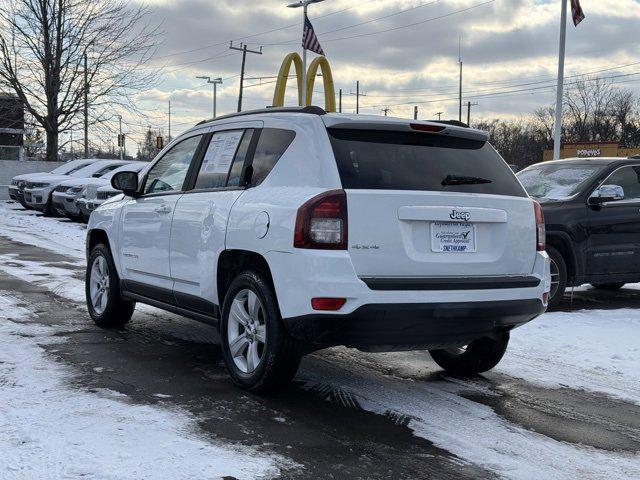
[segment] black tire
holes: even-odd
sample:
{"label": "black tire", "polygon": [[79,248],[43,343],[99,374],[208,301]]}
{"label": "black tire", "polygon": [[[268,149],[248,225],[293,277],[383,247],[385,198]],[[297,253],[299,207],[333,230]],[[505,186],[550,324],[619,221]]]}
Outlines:
{"label": "black tire", "polygon": [[[562,302],[567,285],[567,270],[566,263],[562,255],[558,250],[551,246],[547,246],[546,249],[551,261],[552,285],[549,299],[548,310],[552,310],[558,308]],[[554,282],[557,274],[557,288],[554,288]]]}
{"label": "black tire", "polygon": [[[120,328],[129,322],[135,308],[135,302],[123,299],[121,295],[119,278],[116,269],[109,247],[103,244],[98,244],[92,250],[87,263],[85,282],[85,288],[87,307],[90,315],[93,320],[99,327],[106,328]],[[98,307],[93,304],[91,297],[91,272],[95,262],[99,257],[103,258],[106,265],[108,277],[108,287],[106,305]]]}
{"label": "black tire", "polygon": [[492,369],[499,363],[506,351],[510,337],[508,331],[498,338],[482,338],[474,341],[460,352],[454,352],[450,350],[430,350],[429,353],[435,362],[448,373],[467,376],[482,373]]}
{"label": "black tire", "polygon": [[594,288],[602,290],[612,291],[616,291],[624,287],[625,283],[619,282],[615,283],[597,283],[591,284]]}
{"label": "black tire", "polygon": [[[300,343],[289,335],[282,321],[275,296],[271,288],[262,276],[253,271],[245,271],[237,276],[232,282],[226,293],[221,317],[220,332],[223,356],[228,371],[234,383],[242,388],[256,392],[274,392],[286,386],[296,374],[301,360],[302,350]],[[262,319],[265,330],[265,341],[262,347],[261,358],[256,369],[248,373],[242,371],[233,358],[229,341],[230,312],[234,299],[247,290],[253,292],[261,302]]]}
{"label": "black tire", "polygon": [[58,212],[53,206],[52,195],[50,195],[48,201],[45,206],[43,212],[44,216],[47,217],[58,217],[60,216]]}

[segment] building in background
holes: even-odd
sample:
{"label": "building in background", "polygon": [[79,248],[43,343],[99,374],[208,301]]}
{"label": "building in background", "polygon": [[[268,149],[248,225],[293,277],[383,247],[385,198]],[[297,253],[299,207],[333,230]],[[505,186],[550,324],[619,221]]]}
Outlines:
{"label": "building in background", "polygon": [[[620,148],[618,142],[585,142],[583,143],[567,143],[563,144],[560,154],[560,159],[569,158],[611,157],[619,157],[624,158],[637,155],[640,155],[640,148]],[[553,149],[548,149],[543,151],[543,161],[549,161],[553,159]]]}
{"label": "building in background", "polygon": [[25,121],[24,110],[22,103],[17,97],[0,92],[0,160],[22,160],[24,153],[24,125]]}

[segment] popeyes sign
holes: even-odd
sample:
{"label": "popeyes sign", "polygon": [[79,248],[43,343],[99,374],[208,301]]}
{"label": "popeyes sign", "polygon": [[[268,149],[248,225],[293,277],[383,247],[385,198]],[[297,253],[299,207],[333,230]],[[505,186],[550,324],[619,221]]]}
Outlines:
{"label": "popeyes sign", "polygon": [[594,148],[592,149],[578,149],[577,152],[577,156],[580,157],[597,157],[601,156],[601,149],[599,148]]}

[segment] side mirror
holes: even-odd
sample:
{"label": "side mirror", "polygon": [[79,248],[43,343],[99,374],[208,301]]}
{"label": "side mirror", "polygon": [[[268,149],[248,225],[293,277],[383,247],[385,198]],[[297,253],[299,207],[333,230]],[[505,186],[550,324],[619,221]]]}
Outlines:
{"label": "side mirror", "polygon": [[589,199],[589,205],[600,205],[607,202],[618,201],[625,199],[624,191],[623,187],[616,185],[603,185],[593,192],[593,193]]}
{"label": "side mirror", "polygon": [[114,189],[121,191],[126,195],[134,197],[138,196],[138,190],[139,186],[138,177],[138,173],[129,171],[123,171],[121,172],[115,173],[111,179],[111,184]]}

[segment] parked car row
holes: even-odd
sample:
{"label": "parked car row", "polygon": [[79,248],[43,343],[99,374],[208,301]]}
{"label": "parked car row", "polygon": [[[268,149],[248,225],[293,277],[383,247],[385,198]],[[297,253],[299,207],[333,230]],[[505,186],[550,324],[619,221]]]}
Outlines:
{"label": "parked car row", "polygon": [[13,178],[9,191],[10,198],[20,203],[24,208],[40,210],[47,216],[57,215],[87,221],[91,212],[106,199],[119,193],[111,187],[110,180],[114,173],[124,168],[128,171],[140,171],[149,163],[124,160],[79,159],[68,162],[49,172],[36,173],[20,175]]}

